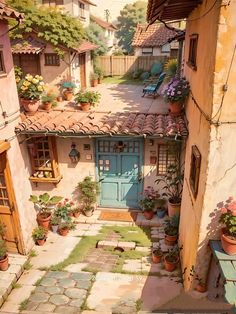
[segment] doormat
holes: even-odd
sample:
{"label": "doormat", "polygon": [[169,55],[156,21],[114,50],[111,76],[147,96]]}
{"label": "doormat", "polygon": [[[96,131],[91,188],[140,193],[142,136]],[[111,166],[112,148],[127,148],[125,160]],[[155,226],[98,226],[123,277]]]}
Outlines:
{"label": "doormat", "polygon": [[136,221],[137,217],[137,213],[135,212],[126,212],[118,211],[102,210],[100,215],[98,219],[98,220],[115,221],[129,222],[133,222]]}

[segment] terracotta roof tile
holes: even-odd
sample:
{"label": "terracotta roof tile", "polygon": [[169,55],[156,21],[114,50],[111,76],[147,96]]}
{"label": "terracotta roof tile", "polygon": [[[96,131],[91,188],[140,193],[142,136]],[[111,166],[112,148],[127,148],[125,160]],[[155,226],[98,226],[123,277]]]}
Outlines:
{"label": "terracotta roof tile", "polygon": [[75,48],[76,51],[80,53],[82,53],[88,51],[94,50],[98,48],[99,46],[88,41],[85,41],[81,43],[79,47]]}
{"label": "terracotta roof tile", "polygon": [[105,21],[95,16],[91,15],[90,16],[91,20],[93,21],[100,26],[105,29],[110,29],[108,30],[116,31],[117,29],[117,27],[111,23]]}
{"label": "terracotta roof tile", "polygon": [[26,38],[28,39],[17,39],[12,41],[11,43],[12,53],[15,54],[28,54],[32,53],[33,54],[39,54],[46,46],[46,44],[34,38],[30,37]]}
{"label": "terracotta roof tile", "polygon": [[0,19],[7,19],[11,18],[20,21],[24,19],[24,14],[18,12],[6,4],[5,1],[1,0],[0,3]]}
{"label": "terracotta roof tile", "polygon": [[83,112],[76,110],[53,110],[48,112],[39,111],[33,116],[29,116],[16,127],[16,133],[30,134],[31,133],[46,133],[51,132],[60,136],[69,136],[72,134],[78,134],[86,136],[91,135],[128,135],[134,135],[164,137],[173,137],[178,136],[187,138],[188,132],[183,116],[174,117],[169,115],[140,113],[119,113]]}
{"label": "terracotta roof tile", "polygon": [[164,45],[165,44],[173,37],[178,33],[178,30],[174,31],[167,28],[166,27],[159,24],[153,24],[149,26],[145,24],[138,24],[136,30],[135,34],[133,39],[132,46],[137,47],[159,47]]}

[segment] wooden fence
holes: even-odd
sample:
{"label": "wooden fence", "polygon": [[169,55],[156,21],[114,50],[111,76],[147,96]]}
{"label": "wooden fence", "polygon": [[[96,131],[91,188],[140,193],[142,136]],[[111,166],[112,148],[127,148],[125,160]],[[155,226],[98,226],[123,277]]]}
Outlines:
{"label": "wooden fence", "polygon": [[97,59],[97,63],[99,67],[101,67],[103,71],[105,76],[125,75],[139,69],[141,69],[145,71],[150,71],[151,68],[153,64],[154,63],[158,61],[165,62],[169,59],[167,57],[155,56],[99,56]]}

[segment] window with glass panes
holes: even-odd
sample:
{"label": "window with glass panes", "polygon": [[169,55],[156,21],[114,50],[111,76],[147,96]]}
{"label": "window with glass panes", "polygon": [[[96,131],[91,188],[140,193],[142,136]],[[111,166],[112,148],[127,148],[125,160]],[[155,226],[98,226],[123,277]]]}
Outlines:
{"label": "window with glass panes", "polygon": [[162,144],[158,144],[158,148],[157,157],[158,155],[157,162],[157,175],[165,175],[167,172],[167,167],[172,164],[175,164],[178,159],[179,152],[176,146],[174,145]]}

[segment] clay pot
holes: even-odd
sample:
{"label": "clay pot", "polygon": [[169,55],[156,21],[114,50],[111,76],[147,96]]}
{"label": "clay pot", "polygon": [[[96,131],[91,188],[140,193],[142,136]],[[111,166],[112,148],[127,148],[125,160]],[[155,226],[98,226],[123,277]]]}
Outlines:
{"label": "clay pot", "polygon": [[40,239],[36,240],[36,244],[40,246],[43,246],[45,244],[46,240],[46,238],[42,239]]}
{"label": "clay pot", "polygon": [[64,99],[67,101],[71,101],[73,97],[73,89],[69,88],[65,90],[63,94],[64,95]]}
{"label": "clay pot", "polygon": [[8,255],[6,255],[4,259],[0,260],[0,271],[6,271],[7,270],[9,266]]}
{"label": "clay pot", "polygon": [[161,262],[162,260],[162,256],[154,255],[156,254],[152,253],[152,259],[153,263],[155,263],[156,264]]}
{"label": "clay pot", "polygon": [[91,81],[91,85],[92,87],[96,87],[98,84],[98,79],[95,79]]}
{"label": "clay pot", "polygon": [[89,103],[80,103],[81,110],[86,112],[90,110],[91,104]]}
{"label": "clay pot", "polygon": [[58,232],[61,236],[67,236],[69,232],[69,228],[62,228],[64,229],[59,229]]}
{"label": "clay pot", "polygon": [[222,228],[221,237],[221,241],[222,247],[225,253],[229,255],[236,255],[236,238],[235,240],[231,238],[225,234],[225,230],[223,229]]}
{"label": "clay pot", "polygon": [[86,217],[91,217],[93,215],[94,211],[94,209],[90,209],[92,210],[84,210],[83,213]]}
{"label": "clay pot", "polygon": [[76,219],[77,218],[80,216],[80,212],[74,212],[73,215]]}
{"label": "clay pot", "polygon": [[48,214],[47,216],[43,214],[39,214],[38,213],[37,218],[38,225],[43,227],[44,229],[49,230],[50,221],[51,219],[51,214]]}
{"label": "clay pot", "polygon": [[98,78],[98,84],[101,84],[102,82],[102,78]]}
{"label": "clay pot", "polygon": [[178,235],[173,236],[166,234],[165,235],[165,244],[170,246],[174,246],[176,243],[178,236]]}
{"label": "clay pot", "polygon": [[180,213],[181,202],[177,203],[171,203],[169,200],[168,203],[168,215],[169,217],[173,217],[175,215],[179,215]]}
{"label": "clay pot", "polygon": [[178,264],[179,260],[178,256],[177,258],[176,256],[176,260],[177,261],[173,262],[168,261],[168,260],[167,256],[164,256],[163,262],[165,270],[171,272],[173,272],[176,268]]}
{"label": "clay pot", "polygon": [[42,103],[42,108],[45,110],[49,111],[52,107],[52,103],[50,102],[45,102],[47,103]]}
{"label": "clay pot", "polygon": [[169,104],[169,109],[171,114],[177,115],[181,113],[183,106],[183,104],[179,102],[172,102],[170,103]]}
{"label": "clay pot", "polygon": [[152,211],[145,211],[144,209],[143,214],[143,215],[147,220],[151,220],[154,216],[154,212]]}
{"label": "clay pot", "polygon": [[63,97],[62,96],[58,96],[57,99],[58,102],[62,102],[63,101]]}
{"label": "clay pot", "polygon": [[205,293],[207,290],[206,285],[202,284],[197,284],[197,287],[196,285],[195,290],[201,293]]}
{"label": "clay pot", "polygon": [[20,102],[21,106],[23,106],[25,111],[26,111],[28,115],[33,115],[37,112],[39,105],[39,100],[37,99],[32,100],[22,99],[21,97]]}

